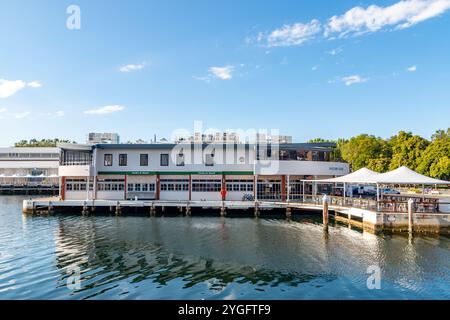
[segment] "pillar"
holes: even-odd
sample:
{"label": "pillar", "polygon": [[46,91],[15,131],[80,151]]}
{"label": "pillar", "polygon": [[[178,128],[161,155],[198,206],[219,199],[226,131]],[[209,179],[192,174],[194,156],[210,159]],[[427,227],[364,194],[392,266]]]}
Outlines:
{"label": "pillar", "polygon": [[160,200],[160,176],[158,173],[156,176],[156,200]]}
{"label": "pillar", "polygon": [[413,209],[414,201],[413,199],[409,199],[408,202],[408,222],[409,232],[413,232],[414,222]]}
{"label": "pillar", "polygon": [[189,175],[188,190],[189,194],[189,198],[188,198],[190,202],[192,199],[192,176],[190,173]]}
{"label": "pillar", "polygon": [[128,190],[127,181],[127,175],[125,175],[124,178],[124,200],[127,200],[127,188]]}
{"label": "pillar", "polygon": [[286,177],[287,176],[283,175],[281,177],[281,201],[284,202],[286,201]]}
{"label": "pillar", "polygon": [[[224,173],[222,176],[221,196],[222,201],[225,201],[226,200],[226,177]],[[223,192],[224,190],[225,192]]]}
{"label": "pillar", "polygon": [[327,195],[324,195],[322,201],[323,199],[323,223],[325,227],[327,227],[329,223],[329,212],[328,203],[328,199]]}
{"label": "pillar", "polygon": [[60,190],[60,196],[62,201],[66,200],[65,199],[66,183],[66,177],[62,176],[64,177],[61,177]]}

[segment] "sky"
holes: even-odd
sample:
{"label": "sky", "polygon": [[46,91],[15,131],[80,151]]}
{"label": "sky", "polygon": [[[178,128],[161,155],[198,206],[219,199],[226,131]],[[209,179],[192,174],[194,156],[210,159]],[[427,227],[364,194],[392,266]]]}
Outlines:
{"label": "sky", "polygon": [[77,0],[65,1],[43,0],[0,0],[0,146],[9,146],[22,139],[59,138],[85,142],[87,132],[118,132],[122,141],[151,140],[154,136],[170,138],[174,130],[183,129],[194,132],[194,121],[201,121],[203,129],[278,130],[282,134],[291,135],[297,143],[318,137],[334,139],[366,133],[387,138],[404,129],[428,138],[437,130],[450,128],[450,0],[382,0],[358,1],[249,0],[131,1]]}

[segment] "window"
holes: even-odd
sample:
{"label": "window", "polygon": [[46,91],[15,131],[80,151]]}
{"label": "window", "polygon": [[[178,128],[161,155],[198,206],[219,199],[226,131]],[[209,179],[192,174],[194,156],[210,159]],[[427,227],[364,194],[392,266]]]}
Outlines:
{"label": "window", "polygon": [[140,154],[140,166],[148,166],[148,158],[149,160],[148,154]]}
{"label": "window", "polygon": [[169,154],[161,154],[160,157],[160,166],[169,166]]}
{"label": "window", "polygon": [[134,188],[136,192],[140,192],[141,190],[141,184],[140,183],[136,183],[134,187]]}
{"label": "window", "polygon": [[199,179],[196,179],[192,180],[192,191],[195,192],[220,192],[221,190],[222,184],[220,179],[215,180]]}
{"label": "window", "polygon": [[175,192],[188,191],[189,189],[189,180],[187,179],[162,179],[161,182],[161,191],[168,191]]}
{"label": "window", "polygon": [[134,190],[134,184],[129,183],[127,189],[128,192],[133,192]]}
{"label": "window", "polygon": [[112,166],[113,164],[113,155],[111,154],[105,154],[104,157],[104,166]]}
{"label": "window", "polygon": [[185,165],[185,161],[184,154],[181,153],[177,155],[177,161],[176,165],[179,166],[183,166]]}
{"label": "window", "polygon": [[127,166],[127,154],[119,154],[119,166]]}
{"label": "window", "polygon": [[115,191],[115,192],[124,190],[124,179],[98,179],[97,183],[97,187],[98,191]]}
{"label": "window", "polygon": [[211,154],[206,154],[205,159],[205,165],[208,166],[214,166],[214,155],[213,153]]}

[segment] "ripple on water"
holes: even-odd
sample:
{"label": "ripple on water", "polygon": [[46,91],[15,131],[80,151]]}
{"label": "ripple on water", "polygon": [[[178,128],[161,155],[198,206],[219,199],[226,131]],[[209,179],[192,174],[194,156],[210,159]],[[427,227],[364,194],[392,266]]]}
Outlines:
{"label": "ripple on water", "polygon": [[[266,299],[356,299],[428,298],[448,299],[450,295],[450,238],[438,236],[419,236],[411,240],[403,236],[376,236],[340,225],[331,226],[326,234],[317,216],[296,217],[291,221],[272,219],[197,217],[190,218],[176,217],[150,218],[146,217],[72,216],[30,217],[21,215],[21,197],[2,197],[0,201],[0,298],[5,299]],[[367,266],[379,266],[382,273],[382,290],[367,290]],[[73,278],[74,272],[79,272],[82,287],[70,289],[67,285]]]}

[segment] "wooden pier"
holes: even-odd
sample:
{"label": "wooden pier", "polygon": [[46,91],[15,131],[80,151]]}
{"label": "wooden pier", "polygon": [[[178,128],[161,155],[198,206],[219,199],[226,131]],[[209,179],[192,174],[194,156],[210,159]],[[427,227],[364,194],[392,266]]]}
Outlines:
{"label": "wooden pier", "polygon": [[[328,228],[329,218],[375,233],[384,231],[405,232],[429,232],[450,234],[450,212],[415,212],[412,203],[406,205],[407,211],[389,211],[378,203],[374,204],[368,201],[358,199],[349,203],[345,198],[315,196],[295,201],[167,201],[121,200],[69,200],[61,201],[56,198],[23,200],[23,213],[28,214],[48,214],[69,212],[88,215],[100,212],[113,214],[118,216],[136,212],[144,213],[150,216],[163,215],[170,212],[188,216],[192,215],[193,211],[221,215],[249,213],[257,217],[264,213],[271,213],[284,214],[288,219],[294,214],[309,212],[322,213],[324,227]],[[399,205],[392,208],[400,208]]]}

